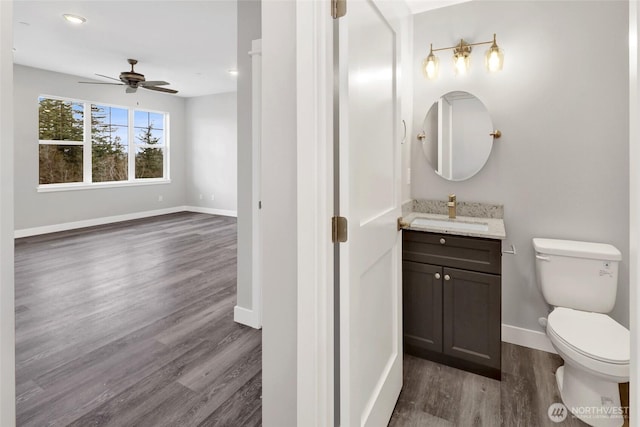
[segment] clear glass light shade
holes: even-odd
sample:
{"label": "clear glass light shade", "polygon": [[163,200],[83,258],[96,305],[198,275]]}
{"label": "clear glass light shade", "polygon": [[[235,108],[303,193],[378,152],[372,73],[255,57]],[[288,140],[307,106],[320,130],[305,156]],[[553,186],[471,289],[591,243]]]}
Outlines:
{"label": "clear glass light shade", "polygon": [[469,55],[466,55],[463,53],[458,54],[457,52],[454,56],[454,63],[455,71],[457,75],[466,75],[470,65],[470,60]]}
{"label": "clear glass light shade", "polygon": [[491,72],[496,72],[502,70],[503,66],[504,56],[503,50],[494,45],[487,51],[485,59],[487,69]]}
{"label": "clear glass light shade", "polygon": [[431,52],[428,57],[423,61],[423,72],[425,76],[429,79],[433,79],[437,78],[438,74],[439,67],[438,58]]}

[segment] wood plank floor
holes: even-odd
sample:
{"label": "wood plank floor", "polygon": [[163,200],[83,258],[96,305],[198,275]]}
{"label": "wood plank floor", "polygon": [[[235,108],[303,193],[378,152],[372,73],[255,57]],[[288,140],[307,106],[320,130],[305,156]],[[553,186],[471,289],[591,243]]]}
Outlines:
{"label": "wood plank floor", "polygon": [[[391,427],[470,427],[475,426],[494,427],[498,426],[511,427],[586,427],[585,423],[570,415],[561,423],[551,422],[547,412],[550,404],[562,402],[556,386],[555,370],[564,363],[558,355],[506,343],[502,343],[502,381],[498,381],[408,355],[404,355],[404,385],[390,423]],[[622,406],[628,406],[628,383],[621,386]]]}
{"label": "wood plank floor", "polygon": [[236,219],[188,212],[164,216],[16,240],[16,349],[17,425],[22,426],[256,426],[261,424],[261,332],[233,323],[236,287]]}
{"label": "wood plank floor", "polygon": [[[261,426],[261,333],[233,322],[236,286],[236,219],[195,213],[182,213],[16,240],[16,322],[17,426],[112,426],[116,427]],[[586,426],[572,417],[557,425],[546,417],[549,404],[561,401],[555,386],[554,371],[563,361],[556,355],[504,343],[502,351],[503,378],[500,382],[410,356],[404,356],[404,386],[389,426],[397,427],[464,426],[508,427]],[[628,386],[622,394],[624,407],[628,401]]]}

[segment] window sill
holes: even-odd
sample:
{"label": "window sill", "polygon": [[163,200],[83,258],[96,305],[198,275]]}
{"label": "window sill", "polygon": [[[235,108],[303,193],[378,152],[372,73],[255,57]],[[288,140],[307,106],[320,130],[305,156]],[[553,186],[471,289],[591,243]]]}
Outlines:
{"label": "window sill", "polygon": [[86,190],[123,187],[140,186],[166,184],[171,184],[171,179],[145,179],[147,180],[131,181],[109,182],[93,183],[89,184],[85,183],[72,183],[39,185],[37,188],[37,192],[54,192],[63,191]]}

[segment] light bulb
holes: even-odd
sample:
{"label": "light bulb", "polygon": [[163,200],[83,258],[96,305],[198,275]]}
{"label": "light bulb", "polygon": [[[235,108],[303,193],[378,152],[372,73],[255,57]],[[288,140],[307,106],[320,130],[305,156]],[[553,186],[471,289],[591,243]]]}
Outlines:
{"label": "light bulb", "polygon": [[423,70],[425,77],[432,80],[436,78],[438,74],[438,59],[433,53],[432,45],[430,51],[430,52],[423,62]]}
{"label": "light bulb", "polygon": [[492,72],[496,71],[499,69],[500,61],[499,57],[498,52],[494,51],[491,51],[488,62],[489,70]]}
{"label": "light bulb", "polygon": [[494,72],[502,70],[504,57],[503,51],[499,48],[496,42],[496,36],[494,33],[494,38],[492,46],[489,49],[486,54],[486,66],[489,72]]}
{"label": "light bulb", "polygon": [[467,61],[464,55],[458,55],[455,60],[455,65],[456,73],[460,75],[465,75],[467,71]]}
{"label": "light bulb", "polygon": [[435,78],[436,74],[436,66],[434,62],[435,61],[427,61],[426,72],[429,79],[431,79]]}

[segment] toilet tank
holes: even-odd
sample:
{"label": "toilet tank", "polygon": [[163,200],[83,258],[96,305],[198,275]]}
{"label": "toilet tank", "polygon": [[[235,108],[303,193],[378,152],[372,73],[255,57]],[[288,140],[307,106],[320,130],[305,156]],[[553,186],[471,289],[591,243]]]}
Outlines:
{"label": "toilet tank", "polygon": [[614,307],[617,291],[618,265],[621,258],[621,252],[613,246],[608,244],[538,238],[533,238],[536,261],[536,279],[548,304],[558,307],[564,307],[593,312],[606,313],[610,312]]}

